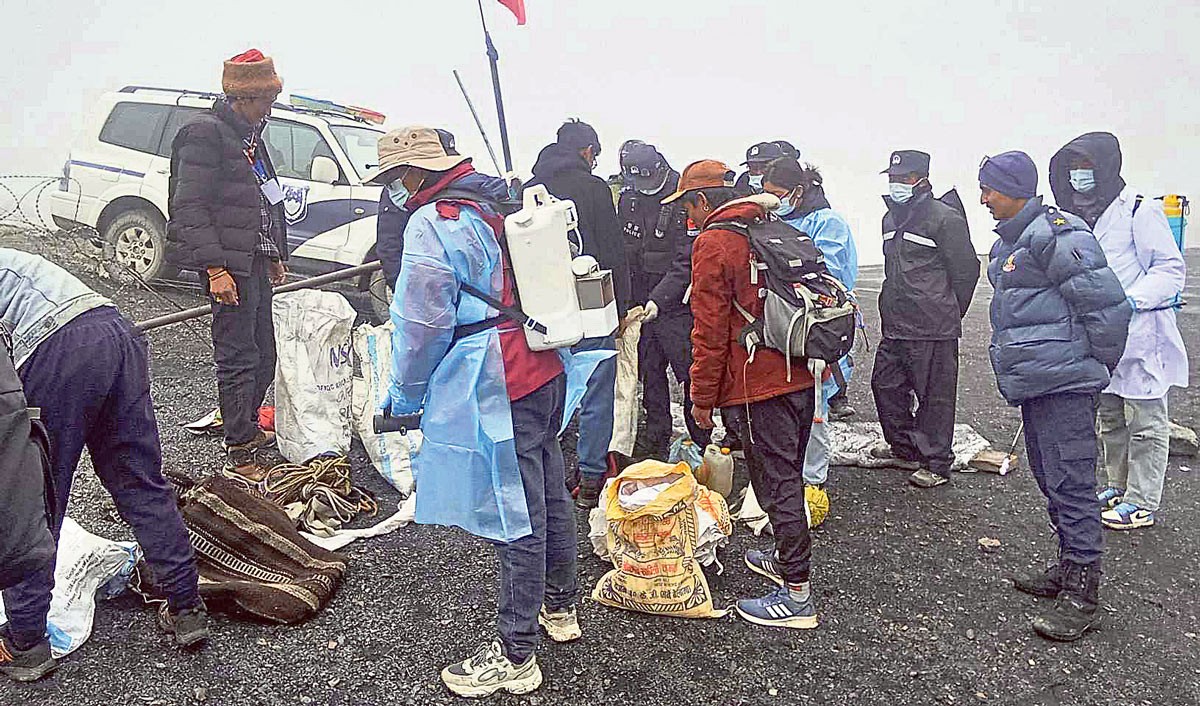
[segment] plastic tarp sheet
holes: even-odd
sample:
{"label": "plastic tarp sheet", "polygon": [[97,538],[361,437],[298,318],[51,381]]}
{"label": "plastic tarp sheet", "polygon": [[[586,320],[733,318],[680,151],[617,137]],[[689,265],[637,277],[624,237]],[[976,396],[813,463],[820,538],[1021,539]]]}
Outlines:
{"label": "plastic tarp sheet", "polygon": [[[103,599],[116,597],[127,590],[130,577],[142,554],[140,547],[134,542],[120,542],[106,539],[87,532],[68,516],[63,523],[58,544],[55,574],[55,581],[48,620],[48,632],[53,656],[60,657],[69,654],[77,649],[89,639],[92,631],[97,596]],[[0,624],[6,622],[2,599],[0,599]]]}

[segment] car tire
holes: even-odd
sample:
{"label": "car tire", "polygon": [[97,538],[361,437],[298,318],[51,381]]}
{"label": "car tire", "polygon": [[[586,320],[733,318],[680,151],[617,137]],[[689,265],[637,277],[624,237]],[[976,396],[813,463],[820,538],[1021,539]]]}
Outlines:
{"label": "car tire", "polygon": [[393,296],[393,287],[387,283],[386,278],[382,270],[378,270],[370,274],[367,290],[376,324],[387,323],[390,319],[390,306]]}
{"label": "car tire", "polygon": [[165,227],[160,217],[145,210],[133,209],[118,214],[105,228],[104,241],[110,250],[109,254],[126,276],[130,269],[146,281],[177,276],[178,269],[167,265]]}

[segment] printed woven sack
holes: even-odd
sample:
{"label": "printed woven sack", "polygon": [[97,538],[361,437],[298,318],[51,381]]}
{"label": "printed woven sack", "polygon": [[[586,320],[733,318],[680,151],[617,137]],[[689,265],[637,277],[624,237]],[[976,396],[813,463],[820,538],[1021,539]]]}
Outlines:
{"label": "printed woven sack", "polygon": [[[600,579],[592,593],[592,599],[604,605],[651,614],[693,618],[723,617],[728,611],[714,609],[712,594],[696,555],[699,527],[696,505],[703,489],[696,481],[686,463],[673,465],[649,459],[629,467],[607,485],[601,499],[608,523],[607,541],[610,558],[615,568]],[[722,530],[729,534],[732,530],[727,508],[720,497],[704,500],[714,504]]]}

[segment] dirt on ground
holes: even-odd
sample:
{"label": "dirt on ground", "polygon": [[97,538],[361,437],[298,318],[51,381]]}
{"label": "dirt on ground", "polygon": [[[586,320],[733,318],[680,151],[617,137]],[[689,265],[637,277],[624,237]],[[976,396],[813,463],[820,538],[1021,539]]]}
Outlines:
{"label": "dirt on ground", "polygon": [[[821,628],[809,631],[758,628],[738,619],[688,620],[646,616],[580,602],[584,639],[568,645],[545,644],[538,654],[546,684],[530,697],[494,696],[496,704],[842,704],[1183,705],[1200,703],[1200,583],[1197,578],[1200,514],[1200,459],[1172,458],[1157,526],[1129,534],[1106,532],[1103,629],[1074,644],[1053,644],[1033,635],[1029,622],[1047,603],[1014,591],[1005,575],[1049,560],[1055,551],[1042,497],[1025,467],[1012,475],[956,474],[951,484],[929,491],[914,489],[901,471],[834,468],[830,476],[831,516],[814,534],[813,583]],[[153,610],[133,595],[98,604],[92,638],[49,678],[29,686],[0,681],[0,703],[36,706],[232,704],[440,704],[457,702],[439,681],[438,672],[494,635],[496,562],[490,546],[459,531],[414,525],[387,536],[351,544],[348,577],[326,610],[300,626],[275,626],[215,615],[210,646],[197,653],[180,653],[156,627]],[[166,469],[196,478],[215,472],[223,461],[218,439],[194,437],[180,428],[217,404],[208,328],[203,321],[150,332],[153,389]],[[998,396],[987,356],[989,289],[984,278],[966,320],[961,347],[958,418],[1006,449],[1017,429],[1020,415]],[[147,291],[94,278],[87,259],[69,249],[10,233],[0,243],[43,251],[116,300],[129,318],[138,320],[202,302],[194,288],[162,288],[173,304]],[[85,459],[76,476],[69,513],[89,531],[118,540],[132,538]],[[725,572],[709,574],[719,607],[773,588],[742,565],[742,552],[771,544],[739,527],[722,556]],[[875,418],[869,387],[873,349],[862,348],[849,395],[861,421]],[[371,490],[389,512],[400,499],[372,469],[358,443],[352,455],[355,482]],[[608,567],[592,555],[580,512],[579,575],[584,597]],[[878,268],[865,268],[860,284],[868,328],[877,333]],[[1171,395],[1172,418],[1194,429],[1200,421],[1196,394],[1178,390]],[[1196,305],[1178,319],[1190,350],[1200,350],[1200,297],[1191,289]],[[981,549],[982,536],[1000,540],[994,552]]]}

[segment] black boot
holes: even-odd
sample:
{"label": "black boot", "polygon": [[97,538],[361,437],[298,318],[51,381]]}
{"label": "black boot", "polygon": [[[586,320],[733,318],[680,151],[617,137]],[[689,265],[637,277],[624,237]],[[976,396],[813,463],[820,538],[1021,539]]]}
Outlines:
{"label": "black boot", "polygon": [[1059,569],[1062,587],[1055,602],[1047,612],[1033,620],[1032,627],[1042,637],[1052,640],[1066,642],[1078,640],[1089,630],[1097,627],[1100,620],[1098,593],[1101,572],[1099,562],[1089,565],[1080,565],[1063,559]]}
{"label": "black boot", "polygon": [[603,485],[605,480],[603,476],[588,475],[586,474],[581,476],[575,503],[578,508],[589,511],[597,506]]}
{"label": "black boot", "polygon": [[35,681],[42,678],[57,669],[57,664],[51,653],[49,641],[45,638],[27,649],[18,649],[7,625],[0,627],[0,673],[4,673],[16,681],[25,682]]}
{"label": "black boot", "polygon": [[1051,563],[1041,572],[1030,570],[1023,572],[1016,572],[1010,577],[1015,588],[1020,591],[1035,596],[1052,598],[1057,597],[1061,590],[1062,586],[1060,567],[1060,562],[1056,561]]}

